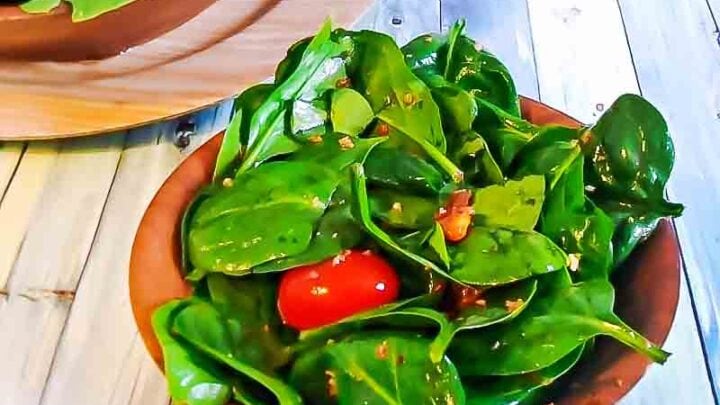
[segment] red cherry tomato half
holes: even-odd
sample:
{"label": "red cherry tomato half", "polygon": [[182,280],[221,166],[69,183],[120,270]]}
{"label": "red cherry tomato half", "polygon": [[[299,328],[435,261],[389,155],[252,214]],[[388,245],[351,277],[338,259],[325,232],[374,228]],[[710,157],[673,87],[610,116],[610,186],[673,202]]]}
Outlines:
{"label": "red cherry tomato half", "polygon": [[284,324],[299,330],[311,329],[332,323],[352,315],[395,301],[398,297],[399,279],[393,268],[381,257],[370,251],[351,250],[333,258],[317,264],[295,268],[284,273],[281,280],[278,295],[278,309]]}

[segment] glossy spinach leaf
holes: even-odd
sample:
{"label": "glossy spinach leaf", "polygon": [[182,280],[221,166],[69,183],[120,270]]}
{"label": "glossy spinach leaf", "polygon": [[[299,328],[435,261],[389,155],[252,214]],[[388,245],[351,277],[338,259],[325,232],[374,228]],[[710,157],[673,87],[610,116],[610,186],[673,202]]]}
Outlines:
{"label": "glossy spinach leaf", "polygon": [[494,185],[475,190],[473,205],[475,215],[474,219],[475,224],[487,227],[496,227],[529,231],[534,229],[541,212],[545,195],[545,182],[543,176],[531,175],[518,180],[510,180],[502,185]]}
{"label": "glossy spinach leaf", "polygon": [[427,198],[395,192],[390,190],[378,189],[371,192],[369,201],[371,210],[373,217],[389,227],[394,228],[416,230],[421,229],[425,229],[433,225],[434,221],[434,216],[437,212],[440,205],[436,198]]}
{"label": "glossy spinach leaf", "polygon": [[242,123],[242,117],[243,111],[241,109],[235,112],[223,136],[223,140],[217,157],[213,174],[213,181],[216,181],[229,172],[233,165],[242,153],[242,145],[239,134]]}
{"label": "glossy spinach leaf", "polygon": [[353,136],[359,135],[368,126],[375,116],[373,111],[367,101],[361,94],[354,90],[349,88],[341,88],[332,93],[331,112],[331,119],[334,131],[340,133]]}
{"label": "glossy spinach leaf", "polygon": [[467,237],[459,244],[450,246],[451,268],[451,276],[467,284],[479,286],[494,286],[506,284],[563,269],[567,262],[567,255],[550,240],[541,234],[533,231],[527,231],[498,228],[476,227],[472,228]]}
{"label": "glossy spinach leaf", "polygon": [[483,292],[481,300],[455,309],[456,312],[447,326],[441,327],[431,346],[431,354],[444,354],[458,332],[488,327],[514,319],[527,307],[537,290],[537,280],[526,280],[511,285],[493,288]]}
{"label": "glossy spinach leaf", "polygon": [[247,357],[247,352],[256,349],[252,346],[243,348],[237,346],[236,336],[241,330],[242,324],[237,324],[225,319],[213,305],[198,299],[194,299],[175,316],[173,323],[173,332],[179,335],[196,349],[207,356],[255,382],[266,389],[276,397],[278,403],[287,404],[302,404],[301,398],[295,391],[279,378],[260,368],[264,364],[252,364]]}
{"label": "glossy spinach leaf", "polygon": [[399,405],[403,404],[464,403],[465,398],[462,384],[453,365],[448,358],[442,358],[439,363],[433,363],[428,356],[429,341],[413,334],[391,332],[387,333],[376,332],[371,334],[357,334],[317,350],[304,353],[294,365],[290,374],[291,384],[298,388],[307,400],[313,403],[326,403],[355,404],[359,403]]}
{"label": "glossy spinach leaf", "polygon": [[487,142],[493,157],[495,158],[503,171],[507,172],[511,163],[517,154],[531,139],[535,137],[540,130],[540,128],[503,110],[482,98],[476,97],[476,102],[478,106],[478,116],[473,126],[474,130],[482,136]]}
{"label": "glossy spinach leaf", "polygon": [[[93,19],[103,14],[114,11],[136,0],[64,0],[71,4],[73,9],[72,22],[77,23]],[[60,5],[63,0],[27,0],[23,2],[20,0],[22,10],[28,13],[49,13]]]}
{"label": "glossy spinach leaf", "polygon": [[449,138],[449,156],[458,166],[464,172],[466,182],[475,186],[484,186],[492,184],[503,184],[504,180],[504,175],[498,164],[491,153],[488,145],[482,136],[472,130]]}
{"label": "glossy spinach leaf", "polygon": [[450,266],[450,258],[447,245],[442,227],[438,222],[434,222],[433,228],[427,240],[427,246],[434,254],[442,265],[448,270]]}
{"label": "glossy spinach leaf", "polygon": [[327,101],[320,99],[321,100],[306,101],[298,99],[292,103],[289,119],[289,125],[290,131],[296,139],[303,140],[311,136],[322,135],[326,132],[326,123],[329,119]]}
{"label": "glossy spinach leaf", "polygon": [[617,226],[614,240],[615,262],[620,263],[626,258],[638,243],[648,237],[661,217],[682,215],[683,205],[665,201],[664,189],[674,164],[674,149],[665,120],[656,108],[638,95],[622,95],[590,130],[590,153],[585,165],[586,182],[593,188],[589,197],[612,216]]}
{"label": "glossy spinach leaf", "polygon": [[350,165],[357,162],[361,163],[365,161],[377,145],[379,145],[387,140],[384,138],[355,138],[342,134],[335,133],[324,136],[320,142],[314,143],[308,143],[295,153],[290,156],[288,160],[295,162],[310,162],[320,164],[332,172],[344,174]]}
{"label": "glossy spinach leaf", "polygon": [[578,267],[574,269],[571,263],[571,269],[577,271],[578,278],[582,280],[598,277],[607,277],[612,264],[613,253],[612,246],[612,241],[614,226],[613,220],[587,198],[584,193],[583,170],[584,160],[581,155],[565,172],[559,179],[555,186],[549,193],[544,207],[540,229],[542,233],[550,238],[572,257],[576,258]]}
{"label": "glossy spinach leaf", "polygon": [[[183,215],[180,226],[181,252],[182,268],[185,275],[187,276],[198,269],[194,269],[190,260],[189,243],[189,235],[193,218],[200,204],[201,203],[217,191],[217,186],[207,186],[209,187],[202,188],[188,205]],[[197,272],[204,274],[204,270]],[[200,279],[196,279],[193,281],[197,281]]]}
{"label": "glossy spinach leaf", "polygon": [[581,346],[548,367],[529,373],[517,375],[473,378],[463,378],[464,385],[467,396],[466,405],[500,405],[534,403],[536,398],[541,391],[555,382],[573,368],[581,358],[585,349],[585,344]]}
{"label": "glossy spinach leaf", "polygon": [[168,389],[173,401],[190,405],[225,405],[231,397],[233,389],[232,380],[228,372],[215,362],[171,334],[171,326],[175,315],[187,305],[187,301],[175,300],[166,303],[154,312],[152,318],[153,329],[162,349],[164,364],[164,371],[168,384]]}
{"label": "glossy spinach leaf", "polygon": [[307,46],[297,67],[287,79],[278,85],[257,111],[253,114],[248,131],[247,151],[238,172],[243,174],[263,161],[277,154],[278,142],[286,142],[284,131],[287,102],[301,98],[306,101],[314,100],[322,91],[324,87],[317,85],[321,83],[325,83],[328,78],[337,76],[337,71],[332,69],[325,69],[329,64],[342,63],[338,58],[343,50],[341,45],[331,40],[331,27],[328,20],[318,33]]}
{"label": "glossy spinach leaf", "polygon": [[643,354],[655,362],[664,363],[668,355],[621,321],[613,312],[614,300],[614,290],[610,282],[604,279],[595,279],[572,285],[568,272],[558,271],[542,278],[538,292],[526,310],[514,320],[479,332],[469,331],[458,334],[450,346],[449,353],[463,376],[513,375],[536,371],[552,365],[579,347],[586,341],[598,335],[609,336]]}
{"label": "glossy spinach leaf", "polygon": [[350,73],[352,82],[359,92],[367,97],[370,104],[379,119],[413,141],[451,178],[457,182],[462,181],[462,172],[443,154],[446,150],[446,141],[443,132],[439,109],[426,85],[414,75],[405,64],[402,53],[391,37],[384,34],[368,31],[360,31],[352,36],[359,50],[355,56],[354,69]]}
{"label": "glossy spinach leaf", "polygon": [[340,180],[340,174],[314,162],[272,162],[264,165],[238,178],[232,187],[227,187],[201,202],[191,224],[188,242],[191,262],[197,268],[234,275],[249,273],[252,267],[273,260],[301,253],[307,248],[317,221],[323,214]]}
{"label": "glossy spinach leaf", "polygon": [[443,277],[453,279],[447,272],[428,259],[418,254],[412,252],[400,246],[395,240],[372,221],[371,213],[366,183],[366,179],[362,165],[356,164],[352,166],[353,176],[352,186],[353,208],[354,215],[357,220],[371,237],[385,250],[405,260],[416,265],[423,271],[433,271]]}
{"label": "glossy spinach leaf", "polygon": [[364,238],[363,231],[356,223],[352,216],[349,203],[330,207],[320,220],[317,228],[307,249],[299,254],[275,260],[261,264],[252,269],[254,273],[265,273],[283,271],[297,267],[321,262],[335,256],[345,250],[357,246]]}
{"label": "glossy spinach leaf", "polygon": [[364,167],[367,178],[371,184],[378,185],[404,192],[417,193],[425,195],[438,195],[446,184],[441,173],[432,165],[421,158],[395,147],[381,147],[373,150],[366,159]]}
{"label": "glossy spinach leaf", "polygon": [[284,330],[276,308],[276,280],[267,276],[231,277],[220,274],[210,274],[207,278],[207,286],[211,303],[223,318],[231,337],[234,356],[239,359],[260,370],[270,372],[289,362],[288,349],[282,339]]}
{"label": "glossy spinach leaf", "polygon": [[521,177],[529,175],[545,175],[548,189],[552,189],[558,180],[568,169],[573,163],[583,155],[583,143],[580,130],[557,126],[542,127],[538,134],[523,147],[514,159],[510,172],[515,177]]}

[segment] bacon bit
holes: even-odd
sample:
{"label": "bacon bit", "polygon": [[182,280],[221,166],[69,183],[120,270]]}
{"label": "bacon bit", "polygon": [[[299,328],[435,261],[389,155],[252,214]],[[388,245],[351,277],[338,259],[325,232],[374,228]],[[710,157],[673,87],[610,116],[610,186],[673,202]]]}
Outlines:
{"label": "bacon bit", "polygon": [[403,97],[403,103],[408,106],[409,106],[413,105],[415,101],[415,97],[412,93],[408,92],[409,93],[405,93]]}
{"label": "bacon bit", "polygon": [[351,82],[350,78],[346,77],[339,79],[336,83],[336,87],[339,88],[346,88],[350,87],[351,83]]}
{"label": "bacon bit", "polygon": [[330,371],[331,370],[326,370],[325,373],[327,387],[327,393],[329,397],[336,397],[338,393],[337,390],[337,385],[336,378],[334,372]]}
{"label": "bacon bit", "polygon": [[263,324],[262,330],[267,333],[270,332],[270,328],[269,324],[265,324],[264,326]]}
{"label": "bacon bit", "polygon": [[389,126],[387,123],[381,122],[382,123],[378,124],[377,129],[376,131],[379,136],[388,136],[390,131]]}
{"label": "bacon bit", "polygon": [[474,210],[470,203],[472,195],[469,190],[459,190],[452,193],[445,207],[441,208],[436,216],[436,219],[442,228],[446,240],[453,242],[459,242],[466,237],[474,214]]}
{"label": "bacon bit", "polygon": [[222,182],[222,186],[226,188],[229,188],[233,186],[234,184],[234,180],[231,178],[224,178]]}
{"label": "bacon bit", "polygon": [[405,357],[401,355],[400,354],[397,358],[396,363],[398,365],[403,365],[405,362]]}
{"label": "bacon bit", "polygon": [[451,284],[451,288],[450,295],[452,307],[458,311],[474,306],[485,306],[486,302],[483,298],[483,290],[478,288],[464,286],[457,284]]}
{"label": "bacon bit", "polygon": [[316,134],[309,137],[308,136],[308,141],[311,143],[315,144],[320,143],[323,141],[323,137],[321,136],[322,135]]}
{"label": "bacon bit", "polygon": [[387,358],[388,352],[388,345],[387,341],[383,341],[380,345],[377,346],[375,351],[375,355],[378,359],[383,360]]}
{"label": "bacon bit", "polygon": [[338,142],[341,148],[341,149],[346,150],[354,148],[355,144],[350,136],[346,136],[344,137],[339,139]]}
{"label": "bacon bit", "polygon": [[524,300],[520,298],[516,299],[518,300],[506,300],[505,302],[505,306],[508,311],[512,312],[520,308],[524,304]]}
{"label": "bacon bit", "polygon": [[399,202],[394,202],[392,205],[391,210],[397,213],[401,213],[403,209],[402,204]]}

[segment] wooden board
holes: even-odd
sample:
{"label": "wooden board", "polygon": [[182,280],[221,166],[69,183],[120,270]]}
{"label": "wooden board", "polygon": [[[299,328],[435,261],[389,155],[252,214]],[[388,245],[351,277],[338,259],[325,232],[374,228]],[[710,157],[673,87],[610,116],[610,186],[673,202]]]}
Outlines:
{"label": "wooden board", "polygon": [[329,15],[338,26],[349,26],[370,4],[372,0],[219,0],[191,21],[156,39],[115,57],[93,62],[0,62],[0,140],[61,138],[127,128],[196,110],[232,96],[249,85],[271,76],[276,65],[284,56],[289,45],[301,38],[313,34]]}

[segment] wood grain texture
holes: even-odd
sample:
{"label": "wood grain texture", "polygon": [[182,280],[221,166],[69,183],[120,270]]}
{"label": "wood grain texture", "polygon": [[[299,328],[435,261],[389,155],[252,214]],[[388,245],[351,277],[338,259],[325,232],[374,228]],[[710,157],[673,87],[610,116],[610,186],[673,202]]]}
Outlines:
{"label": "wood grain texture", "polygon": [[[541,99],[546,102],[588,123],[592,123],[622,93],[638,93],[639,89],[620,11],[615,0],[528,0],[536,56]],[[683,283],[682,293],[673,328],[665,348],[675,354],[663,367],[653,366],[650,371],[624,400],[624,404],[667,403],[670,394],[662,383],[672,380],[685,382],[681,387],[673,386],[673,398],[685,398],[691,403],[703,404],[712,403],[710,383],[705,367],[703,354],[687,288]]]}
{"label": "wood grain texture", "polygon": [[[184,156],[172,143],[177,122],[169,122],[131,131],[127,134],[128,144],[122,155],[115,180],[113,184],[75,301],[58,349],[41,404],[132,404],[157,404],[168,403],[163,376],[147,355],[144,345],[138,337],[135,323],[129,310],[127,270],[130,250],[137,225],[148,203],[159,186]],[[218,131],[226,122],[216,120],[217,107],[194,115],[199,138]]]}
{"label": "wood grain texture", "polygon": [[[8,405],[37,403],[42,392],[58,342],[92,243],[100,216],[114,176],[124,137],[120,135],[93,138],[88,138],[63,142],[56,147],[57,154],[38,155],[37,160],[45,159],[48,163],[40,166],[51,169],[36,174],[46,176],[42,189],[36,186],[31,177],[16,177],[12,185],[19,192],[5,199],[12,198],[19,203],[21,198],[34,207],[23,232],[22,245],[13,266],[12,274],[7,283],[7,298],[0,309],[0,353],[4,366],[0,371],[0,392],[9,392],[0,402]],[[23,185],[24,178],[31,183],[27,189]],[[23,159],[22,165],[31,161]]]}
{"label": "wood grain texture", "polygon": [[498,56],[509,69],[514,79],[519,93],[532,98],[538,99],[538,84],[535,66],[531,33],[528,17],[528,12],[526,0],[489,0],[479,1],[457,0],[443,0],[441,9],[442,23],[445,30],[460,18],[466,19],[468,34],[480,44]]}
{"label": "wood grain texture", "polygon": [[45,62],[33,63],[5,62],[0,64],[0,139],[32,139],[66,137],[127,128],[196,110],[232,96],[246,87],[271,75],[277,62],[282,59],[291,43],[316,31],[326,17],[331,16],[336,24],[346,26],[353,23],[372,0],[219,0],[194,19],[169,33],[121,55],[96,62],[56,63]]}
{"label": "wood grain texture", "polygon": [[[665,0],[659,6],[657,1],[643,0],[624,1],[620,3],[642,93],[666,115],[675,144],[676,164],[667,190],[671,198],[686,205],[685,214],[675,222],[683,249],[687,273],[701,330],[707,358],[714,380],[715,392],[720,391],[720,276],[720,181],[720,173],[717,169],[720,153],[716,145],[720,128],[720,52],[717,42],[716,27],[706,3],[690,0]],[[692,370],[694,376],[700,370]]]}

